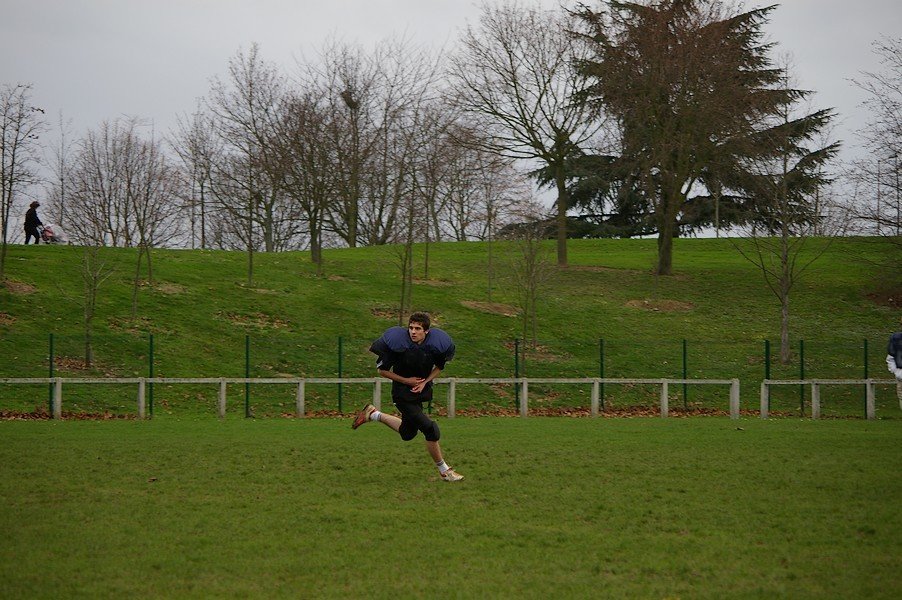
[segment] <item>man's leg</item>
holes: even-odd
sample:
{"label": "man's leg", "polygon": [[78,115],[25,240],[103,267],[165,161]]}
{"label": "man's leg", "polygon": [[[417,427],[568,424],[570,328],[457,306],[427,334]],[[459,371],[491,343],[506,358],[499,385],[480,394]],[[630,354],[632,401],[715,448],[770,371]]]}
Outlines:
{"label": "man's leg", "polygon": [[430,441],[426,440],[426,447],[427,451],[430,455],[435,463],[438,464],[444,462],[439,442],[437,441]]}
{"label": "man's leg", "polygon": [[402,421],[401,419],[395,416],[386,413],[380,412],[377,420],[392,429],[396,432],[399,432]]}

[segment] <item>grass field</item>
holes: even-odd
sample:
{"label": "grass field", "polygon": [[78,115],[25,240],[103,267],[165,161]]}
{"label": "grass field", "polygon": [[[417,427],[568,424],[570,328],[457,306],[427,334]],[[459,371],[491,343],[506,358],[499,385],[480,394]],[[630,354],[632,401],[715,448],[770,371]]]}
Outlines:
{"label": "grass field", "polygon": [[444,484],[429,464],[420,439],[406,445],[377,423],[352,432],[348,420],[171,419],[142,422],[0,422],[0,598],[412,597],[793,598],[897,598],[902,596],[902,421],[808,420],[491,418],[442,420],[443,445],[450,463],[467,477],[458,484]]}

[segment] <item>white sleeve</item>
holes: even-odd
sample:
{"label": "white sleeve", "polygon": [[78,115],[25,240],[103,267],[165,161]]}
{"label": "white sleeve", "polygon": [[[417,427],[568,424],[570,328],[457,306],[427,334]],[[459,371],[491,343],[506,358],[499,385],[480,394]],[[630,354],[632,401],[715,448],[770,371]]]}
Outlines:
{"label": "white sleeve", "polygon": [[892,355],[888,354],[886,357],[887,366],[889,371],[898,379],[902,380],[902,368],[896,367],[895,360]]}

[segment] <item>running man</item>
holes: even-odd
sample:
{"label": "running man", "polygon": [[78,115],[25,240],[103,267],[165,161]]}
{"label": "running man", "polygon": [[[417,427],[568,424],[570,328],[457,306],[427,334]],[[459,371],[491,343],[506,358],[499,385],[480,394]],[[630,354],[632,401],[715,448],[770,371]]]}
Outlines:
{"label": "running man", "polygon": [[449,335],[437,327],[430,329],[431,319],[427,313],[415,312],[410,316],[407,330],[400,326],[390,328],[370,346],[370,351],[377,355],[376,365],[380,376],[392,380],[392,401],[401,414],[401,418],[378,411],[373,404],[367,404],[356,416],[351,428],[355,429],[370,421],[381,422],[400,434],[401,440],[410,441],[421,431],[424,435],[428,452],[438,468],[442,481],[453,482],[462,480],[463,476],[457,473],[444,461],[439,443],[440,433],[438,424],[424,413],[423,403],[432,399],[432,382],[454,356],[455,346]]}

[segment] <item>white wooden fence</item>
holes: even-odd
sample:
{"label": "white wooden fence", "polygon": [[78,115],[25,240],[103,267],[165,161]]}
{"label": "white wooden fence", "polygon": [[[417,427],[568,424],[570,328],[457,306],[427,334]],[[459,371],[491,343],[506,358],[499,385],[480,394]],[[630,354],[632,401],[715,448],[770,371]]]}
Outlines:
{"label": "white wooden fence", "polygon": [[761,382],[760,401],[760,415],[762,419],[768,418],[770,401],[770,387],[776,385],[810,385],[811,409],[813,419],[819,419],[821,415],[821,408],[820,391],[822,385],[864,385],[866,389],[865,414],[868,420],[876,419],[875,400],[875,385],[895,385],[895,380],[867,379],[807,379],[805,380],[765,380]]}
{"label": "white wooden fence", "polygon": [[[221,419],[226,412],[227,385],[232,384],[296,385],[296,413],[299,418],[305,416],[305,384],[373,384],[372,403],[381,410],[382,384],[383,378],[203,378],[69,378],[55,377],[51,378],[0,378],[0,384],[42,384],[54,386],[52,409],[52,418],[60,418],[62,413],[63,385],[94,384],[128,384],[137,385],[137,416],[142,419],[146,417],[146,384],[206,384],[218,386],[218,414]],[[731,419],[739,419],[740,387],[739,380],[671,379],[574,378],[442,378],[434,380],[436,384],[448,384],[447,413],[449,418],[454,418],[456,410],[457,385],[474,384],[507,384],[520,386],[519,409],[522,418],[528,415],[529,384],[567,384],[591,386],[590,412],[593,417],[599,413],[600,386],[610,384],[633,385],[637,384],[660,385],[660,413],[663,418],[669,415],[669,388],[671,384],[684,385],[730,385],[729,410]]]}

